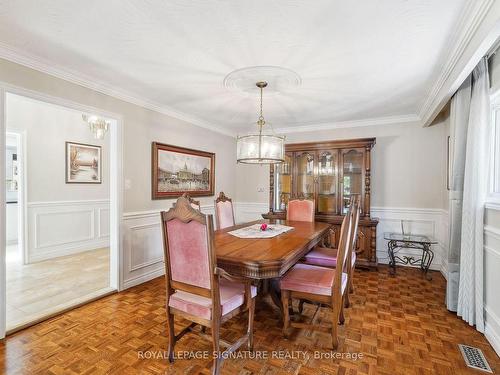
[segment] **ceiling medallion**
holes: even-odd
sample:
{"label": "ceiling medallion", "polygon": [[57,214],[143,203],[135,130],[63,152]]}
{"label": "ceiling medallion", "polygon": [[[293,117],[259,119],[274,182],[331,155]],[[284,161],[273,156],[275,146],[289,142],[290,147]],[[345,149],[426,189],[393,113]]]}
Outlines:
{"label": "ceiling medallion", "polygon": [[271,96],[286,92],[294,89],[300,86],[302,81],[299,75],[295,72],[287,68],[276,66],[256,66],[252,67],[247,67],[233,71],[226,76],[223,81],[224,87],[229,90],[245,96],[259,96],[260,92],[254,83],[258,81],[267,82],[265,96]]}

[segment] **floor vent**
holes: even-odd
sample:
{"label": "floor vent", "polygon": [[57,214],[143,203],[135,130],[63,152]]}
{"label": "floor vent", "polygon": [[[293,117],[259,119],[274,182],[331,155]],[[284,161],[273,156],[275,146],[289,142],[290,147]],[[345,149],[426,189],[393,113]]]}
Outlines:
{"label": "floor vent", "polygon": [[467,345],[459,344],[459,348],[466,363],[468,367],[486,372],[493,373],[483,353],[480,349],[473,347]]}

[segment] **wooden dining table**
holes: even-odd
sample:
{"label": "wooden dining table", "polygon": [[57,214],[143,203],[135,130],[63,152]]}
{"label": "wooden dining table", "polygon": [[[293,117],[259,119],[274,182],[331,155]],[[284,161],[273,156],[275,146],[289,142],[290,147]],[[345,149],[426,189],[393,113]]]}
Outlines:
{"label": "wooden dining table", "polygon": [[[215,231],[214,241],[217,259],[217,266],[223,269],[230,274],[258,280],[270,280],[269,292],[275,304],[282,309],[279,288],[279,279],[308,252],[322,241],[329,233],[330,224],[322,222],[309,222],[278,220],[259,220]],[[246,227],[258,223],[265,223],[269,225],[280,224],[294,228],[273,238],[239,238],[228,233],[236,229]]]}

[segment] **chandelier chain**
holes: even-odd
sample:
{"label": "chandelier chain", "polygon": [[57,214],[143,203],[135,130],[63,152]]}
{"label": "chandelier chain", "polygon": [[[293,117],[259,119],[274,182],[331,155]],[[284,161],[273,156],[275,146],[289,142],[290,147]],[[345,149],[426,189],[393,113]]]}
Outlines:
{"label": "chandelier chain", "polygon": [[[260,111],[259,122],[263,122],[264,119],[263,114],[263,88],[261,85],[260,90]],[[262,124],[263,126],[263,123]]]}

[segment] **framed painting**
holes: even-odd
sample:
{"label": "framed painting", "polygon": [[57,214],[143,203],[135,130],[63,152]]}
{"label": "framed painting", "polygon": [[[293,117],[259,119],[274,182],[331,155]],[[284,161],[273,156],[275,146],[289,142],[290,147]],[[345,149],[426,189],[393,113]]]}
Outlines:
{"label": "framed painting", "polygon": [[66,183],[79,183],[100,184],[102,181],[102,173],[101,146],[91,145],[72,142],[66,142]]}
{"label": "framed painting", "polygon": [[191,196],[214,196],[215,168],[215,154],[208,152],[179,147],[156,142],[152,142],[152,199],[164,199],[178,197],[187,192]]}

